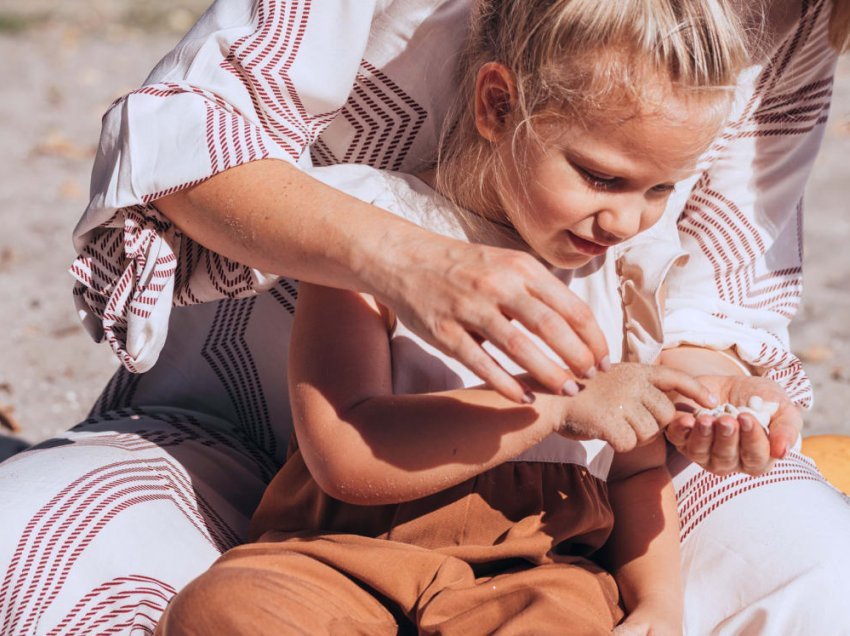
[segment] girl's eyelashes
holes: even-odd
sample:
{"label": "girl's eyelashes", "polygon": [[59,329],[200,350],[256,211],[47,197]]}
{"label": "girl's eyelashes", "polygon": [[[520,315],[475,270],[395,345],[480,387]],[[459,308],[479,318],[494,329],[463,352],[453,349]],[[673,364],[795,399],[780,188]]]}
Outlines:
{"label": "girl's eyelashes", "polygon": [[589,184],[596,189],[601,190],[609,190],[621,182],[621,178],[599,174],[575,164],[573,164],[574,167],[584,179]]}
{"label": "girl's eyelashes", "polygon": [[653,187],[652,190],[656,194],[664,196],[668,195],[675,190],[675,184],[668,183],[666,184],[660,184]]}
{"label": "girl's eyelashes", "polygon": [[[600,174],[573,162],[570,162],[573,167],[591,187],[597,190],[604,191],[609,191],[624,183],[624,179],[620,177]],[[650,193],[660,196],[666,196],[672,193],[675,189],[675,183],[661,183],[650,188]]]}

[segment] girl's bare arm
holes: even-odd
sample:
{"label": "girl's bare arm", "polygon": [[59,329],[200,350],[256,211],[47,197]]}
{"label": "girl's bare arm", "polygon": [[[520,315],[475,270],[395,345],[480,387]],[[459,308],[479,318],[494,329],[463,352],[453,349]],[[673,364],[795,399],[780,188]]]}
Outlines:
{"label": "girl's bare arm", "polygon": [[616,455],[609,478],[609,494],[615,517],[613,532],[604,550],[604,561],[616,578],[627,613],[626,624],[651,626],[653,634],[678,633],[681,625],[683,604],[680,565],[679,527],[675,496],[670,476],[665,466],[666,452],[663,437],[658,437],[654,442],[630,452]]}
{"label": "girl's bare arm", "polygon": [[386,313],[368,296],[302,283],[290,347],[289,381],[294,423],[301,451],[314,478],[327,494],[351,503],[373,505],[416,499],[449,487],[508,460],[554,431],[559,421],[559,396],[539,394],[533,405],[516,405],[490,390],[465,389],[420,395],[393,395]]}

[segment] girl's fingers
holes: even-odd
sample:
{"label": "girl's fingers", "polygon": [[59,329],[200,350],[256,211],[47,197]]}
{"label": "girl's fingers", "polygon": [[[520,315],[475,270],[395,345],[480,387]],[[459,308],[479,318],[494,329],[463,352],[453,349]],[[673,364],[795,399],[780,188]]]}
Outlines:
{"label": "girl's fingers", "polygon": [[631,427],[634,432],[635,438],[635,445],[639,446],[652,439],[659,433],[660,428],[656,420],[649,411],[641,406],[638,406],[625,414],[625,419]]}
{"label": "girl's fingers", "polygon": [[529,389],[499,365],[463,328],[458,325],[454,346],[446,352],[457,359],[497,392],[507,399],[520,404],[533,402],[533,395]]}
{"label": "girl's fingers", "polygon": [[761,425],[750,414],[743,414],[738,416],[740,428],[740,456],[741,470],[751,475],[759,475],[769,470],[772,464],[770,453],[770,446],[767,435]]}
{"label": "girl's fingers", "polygon": [[649,378],[651,383],[660,390],[666,392],[675,391],[687,398],[691,399],[707,409],[717,406],[718,400],[710,390],[693,377],[684,372],[668,367],[657,365],[650,368]]}
{"label": "girl's fingers", "polygon": [[713,430],[714,434],[711,449],[710,470],[716,474],[723,475],[733,472],[739,468],[739,432],[738,421],[731,416],[725,415],[715,419]]}
{"label": "girl's fingers", "polygon": [[664,428],[675,419],[677,413],[674,405],[668,397],[654,386],[650,386],[648,390],[642,395],[641,400],[643,405],[655,420],[660,428]]}
{"label": "girl's fingers", "polygon": [[[572,371],[576,377],[587,377],[589,370],[591,375],[597,369],[597,359],[594,353],[580,338],[565,317],[539,300],[525,298],[518,307],[503,307],[504,312],[521,323],[531,332],[541,338],[564,362]],[[528,368],[523,365],[535,378],[542,382],[543,378],[539,377]],[[544,382],[548,388],[549,383]]]}
{"label": "girl's fingers", "polygon": [[[482,336],[530,374],[534,378],[555,394],[560,394],[564,391],[565,385],[570,379],[570,375],[535,344],[532,339],[504,316],[496,313],[479,330]],[[579,390],[574,381],[566,392],[572,395]]]}
{"label": "girl's fingers", "polygon": [[[589,306],[552,274],[547,271],[544,279],[529,287],[529,291],[545,305],[553,310],[568,323],[570,333],[574,334],[590,353],[593,363],[606,372],[610,366],[608,343]],[[584,361],[574,360],[570,352],[566,347],[567,343],[562,343],[558,338],[550,339],[544,336],[544,340],[577,374],[582,373],[591,365],[584,366]]]}

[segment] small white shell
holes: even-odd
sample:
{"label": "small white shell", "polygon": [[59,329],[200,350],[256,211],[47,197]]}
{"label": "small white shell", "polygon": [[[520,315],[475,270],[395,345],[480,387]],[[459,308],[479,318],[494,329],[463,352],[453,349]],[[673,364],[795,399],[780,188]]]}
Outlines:
{"label": "small white shell", "polygon": [[747,406],[736,406],[729,403],[725,403],[712,409],[699,408],[695,413],[695,416],[708,415],[715,417],[726,414],[736,417],[743,413],[752,415],[765,430],[769,431],[769,426],[772,416],[776,414],[779,408],[779,403],[764,400],[758,396],[754,396],[749,399]]}

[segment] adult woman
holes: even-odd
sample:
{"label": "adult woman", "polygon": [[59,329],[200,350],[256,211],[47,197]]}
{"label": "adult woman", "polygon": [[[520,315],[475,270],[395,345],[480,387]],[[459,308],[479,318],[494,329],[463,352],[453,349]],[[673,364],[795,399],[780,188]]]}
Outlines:
{"label": "adult woman", "polygon": [[[108,339],[130,369],[151,371],[141,376],[116,375],[88,421],[64,437],[2,466],[6,495],[0,557],[6,576],[0,599],[5,633],[91,631],[94,624],[151,626],[170,595],[240,537],[259,494],[286,447],[288,400],[274,389],[285,386],[285,350],[294,286],[262,271],[371,292],[507,395],[521,401],[523,389],[493,367],[467,329],[499,344],[553,391],[564,385],[565,376],[514,336],[503,312],[540,332],[576,371],[586,372],[605,355],[581,309],[530,260],[499,252],[459,252],[453,243],[429,238],[314,182],[287,163],[307,159],[359,161],[408,170],[429,155],[451,86],[446,70],[461,39],[468,2],[256,2],[224,0],[216,3],[143,88],[110,109],[93,182],[94,198],[78,230],[77,299],[89,329]],[[769,56],[742,81],[738,111],[708,158],[698,183],[684,183],[670,205],[692,262],[672,276],[664,322],[666,363],[677,364],[676,345],[707,346],[698,374],[753,372],[780,380],[793,398],[805,405],[810,391],[797,361],[787,351],[784,330],[799,294],[799,255],[796,251],[798,201],[820,137],[835,56],[826,43],[829,1],[771,3]],[[825,595],[835,574],[850,565],[850,556],[834,536],[850,526],[849,514],[806,461],[792,457],[761,478],[714,478],[691,466],[677,479],[686,569],[686,611],[699,631],[754,627],[788,633],[802,624],[815,633],[850,621]],[[722,472],[740,467],[757,474],[769,463],[766,443],[732,429],[718,437],[684,417],[670,435],[688,455]],[[771,519],[789,505],[820,520],[804,550],[795,548],[800,529]],[[774,456],[782,456],[799,431],[799,415],[787,404],[771,438]],[[739,582],[734,599],[705,603],[729,577]],[[171,312],[171,306],[246,294],[267,289],[260,296],[188,306]],[[48,463],[53,473],[50,483],[36,477]],[[764,527],[775,533],[772,542],[759,541]],[[424,304],[415,299],[423,289],[434,290]],[[356,214],[357,233],[344,230]],[[742,562],[728,556],[744,549]]]}

